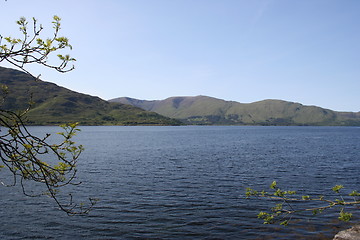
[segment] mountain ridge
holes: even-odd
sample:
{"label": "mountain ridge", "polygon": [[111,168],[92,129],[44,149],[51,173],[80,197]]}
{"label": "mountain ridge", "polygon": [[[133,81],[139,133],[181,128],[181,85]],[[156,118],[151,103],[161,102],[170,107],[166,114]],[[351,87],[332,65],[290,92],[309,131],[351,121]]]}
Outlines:
{"label": "mountain ridge", "polygon": [[141,100],[128,97],[122,97],[109,100],[111,102],[116,102],[133,105],[149,111],[153,111],[165,116],[181,120],[187,124],[207,124],[211,125],[215,124],[226,125],[303,125],[326,126],[360,126],[360,112],[338,112],[316,106],[307,106],[300,103],[292,102],[283,100],[271,99],[262,100],[251,103],[241,103],[234,101],[228,101],[221,99],[200,95],[198,96],[188,96],[170,97],[163,100]]}
{"label": "mountain ridge", "polygon": [[76,92],[46,81],[36,80],[31,76],[23,72],[9,68],[0,67],[0,85],[7,85],[9,94],[5,94],[0,91],[0,100],[3,96],[6,100],[0,106],[2,109],[14,111],[23,111],[29,107],[29,101],[33,102],[30,109],[26,115],[26,124],[31,125],[55,125],[72,122],[78,122],[82,125],[177,125],[181,124],[179,121],[165,117],[153,112],[146,111],[140,108],[119,103],[111,103],[98,97]]}
{"label": "mountain ridge", "polygon": [[[6,110],[19,111],[28,108],[30,99],[33,103],[27,115],[27,125],[55,125],[68,122],[79,122],[83,125],[176,125],[187,124],[210,125],[303,125],[326,126],[360,126],[360,112],[339,112],[315,106],[306,106],[299,103],[273,99],[263,100],[251,103],[241,103],[201,95],[192,97],[186,96],[172,97],[162,100],[142,100],[126,97],[106,101],[98,97],[80,93],[70,90],[52,83],[39,80],[35,81],[33,77],[23,72],[8,68],[0,67],[0,85],[5,85],[9,87],[9,92],[6,96],[5,101],[1,103],[0,107]],[[0,92],[1,99],[3,93]]]}

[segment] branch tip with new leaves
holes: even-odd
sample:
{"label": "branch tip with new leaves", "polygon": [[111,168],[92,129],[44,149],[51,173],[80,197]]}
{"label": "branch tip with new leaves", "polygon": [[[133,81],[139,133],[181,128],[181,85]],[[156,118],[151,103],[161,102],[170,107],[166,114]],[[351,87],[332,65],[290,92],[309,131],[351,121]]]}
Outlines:
{"label": "branch tip with new leaves", "polygon": [[[300,212],[310,212],[314,215],[320,213],[329,208],[338,207],[340,208],[338,219],[342,221],[350,221],[352,217],[352,213],[345,211],[345,206],[355,206],[360,204],[360,193],[353,191],[347,195],[353,199],[344,199],[347,198],[340,195],[340,199],[327,199],[323,196],[315,197],[314,198],[307,195],[298,196],[296,191],[284,191],[279,188],[276,181],[274,181],[269,185],[272,192],[258,191],[251,188],[246,188],[246,198],[255,197],[261,197],[270,199],[276,201],[280,201],[283,203],[278,203],[267,212],[262,211],[256,216],[263,220],[264,224],[271,224],[280,222],[280,225],[288,226],[292,216],[293,215]],[[322,203],[322,206],[311,207],[307,208],[296,208],[296,202],[303,202],[304,200],[310,204],[315,203]],[[333,192],[339,194],[341,189],[344,189],[343,185],[337,185],[332,188]]]}
{"label": "branch tip with new leaves", "polygon": [[69,44],[69,39],[63,36],[59,36],[59,32],[61,28],[61,18],[55,15],[52,22],[54,31],[53,36],[45,38],[40,36],[43,30],[43,26],[37,23],[36,19],[32,17],[33,25],[32,29],[28,27],[28,22],[25,17],[22,17],[16,22],[22,35],[21,38],[4,37],[0,34],[0,62],[7,62],[31,75],[33,74],[26,70],[26,65],[36,63],[45,66],[45,67],[54,69],[62,73],[68,72],[74,69],[74,65],[69,66],[69,63],[77,60],[68,54],[56,54],[58,60],[60,60],[58,64],[52,64],[57,60],[50,58],[54,55],[51,53],[67,49],[71,50],[73,46]]}
{"label": "branch tip with new leaves", "polygon": [[[30,181],[44,185],[46,189],[46,193],[40,193],[40,196],[44,194],[54,199],[60,209],[71,215],[88,213],[97,200],[89,197],[89,203],[86,207],[83,203],[78,204],[74,203],[72,195],[69,195],[69,201],[64,203],[59,196],[59,189],[67,185],[76,185],[80,183],[74,182],[76,176],[77,170],[76,166],[78,158],[84,149],[82,145],[78,145],[71,139],[79,132],[78,123],[62,125],[63,131],[59,133],[63,138],[61,142],[56,144],[50,144],[48,140],[50,133],[41,138],[30,133],[27,127],[24,123],[24,116],[29,110],[32,104],[32,99],[30,99],[28,108],[18,113],[2,108],[9,90],[7,86],[0,84],[0,91],[1,95],[0,104],[0,159],[2,163],[0,166],[0,171],[7,169],[12,175],[12,180],[7,185],[2,178],[0,181],[1,185],[10,186],[20,184],[25,195],[30,196],[36,196],[29,192],[24,183]],[[69,66],[69,63],[77,60],[67,54],[63,55],[60,51],[66,49],[72,49],[68,38],[58,35],[61,28],[61,18],[55,15],[52,22],[54,31],[53,36],[45,38],[41,37],[43,26],[37,22],[36,18],[32,18],[33,26],[28,28],[29,23],[25,17],[21,17],[16,23],[21,33],[21,38],[6,37],[0,36],[0,62],[7,62],[33,76],[25,67],[29,64],[38,64],[48,68],[54,69],[59,72],[64,73],[73,70],[74,66]],[[56,51],[56,58],[61,61],[55,66],[50,58]],[[44,161],[46,155],[52,157],[51,162]]]}
{"label": "branch tip with new leaves", "polygon": [[[0,158],[2,162],[1,168],[7,168],[13,176],[13,182],[9,184],[1,183],[7,186],[12,186],[19,182],[25,195],[30,196],[36,196],[29,192],[24,185],[25,181],[30,181],[45,185],[46,191],[44,194],[49,196],[54,199],[58,206],[69,215],[86,213],[92,208],[96,201],[92,199],[88,208],[73,203],[71,198],[68,203],[62,203],[58,198],[59,189],[67,185],[75,185],[79,183],[74,182],[77,171],[76,166],[78,158],[84,149],[82,145],[78,145],[71,139],[81,130],[77,128],[78,123],[62,125],[63,131],[59,133],[63,138],[62,142],[55,144],[48,144],[49,134],[42,138],[32,135],[27,129],[20,116],[15,113],[4,110],[0,110],[0,125],[2,129],[0,136],[0,149],[1,151]],[[52,164],[43,160],[44,156],[49,156],[53,157]]]}

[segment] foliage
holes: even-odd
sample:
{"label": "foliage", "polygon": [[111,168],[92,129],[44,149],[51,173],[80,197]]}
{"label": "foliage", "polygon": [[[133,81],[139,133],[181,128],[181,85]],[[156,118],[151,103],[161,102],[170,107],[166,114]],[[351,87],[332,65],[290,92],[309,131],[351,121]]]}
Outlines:
{"label": "foliage", "polygon": [[[15,186],[19,181],[24,194],[28,196],[36,196],[30,193],[24,184],[27,181],[45,186],[46,191],[36,195],[46,194],[54,200],[60,208],[68,214],[77,214],[86,213],[92,208],[96,201],[95,199],[89,199],[91,204],[87,205],[74,203],[71,194],[69,197],[69,201],[63,202],[59,196],[59,189],[65,186],[74,184],[77,170],[76,165],[78,159],[84,148],[80,145],[76,145],[72,139],[79,130],[76,124],[72,124],[62,125],[63,132],[59,133],[64,139],[59,143],[55,144],[49,144],[49,134],[42,138],[31,134],[28,130],[24,122],[25,114],[30,111],[30,107],[33,103],[31,98],[24,102],[28,107],[18,112],[12,110],[6,109],[6,102],[14,99],[8,98],[12,90],[7,84],[9,81],[5,79],[0,85],[1,89],[0,110],[0,157],[2,164],[0,164],[1,176],[3,178],[8,176],[2,172],[7,169],[12,177],[12,181],[7,185],[3,179],[0,179],[1,184],[8,186]],[[67,72],[73,70],[73,66],[69,68],[68,63],[76,60],[68,55],[56,54],[60,61],[60,65],[52,65],[49,61],[49,56],[53,53],[65,48],[71,48],[67,38],[63,37],[59,37],[60,23],[61,19],[55,15],[53,19],[54,36],[51,38],[41,39],[40,35],[43,29],[42,25],[38,25],[36,19],[33,18],[33,26],[31,34],[28,28],[28,23],[24,17],[17,21],[19,27],[22,34],[22,38],[4,37],[0,34],[0,62],[7,62],[28,73],[24,66],[33,63],[39,64],[45,67],[54,69],[59,72]]]}
{"label": "foliage", "polygon": [[[360,204],[360,193],[353,191],[346,196],[341,195],[341,191],[344,187],[341,185],[337,185],[332,188],[332,190],[336,195],[335,199],[327,198],[323,196],[314,197],[307,195],[300,195],[295,191],[285,191],[279,188],[276,181],[273,181],[270,186],[271,192],[262,191],[258,191],[251,188],[246,188],[246,198],[255,197],[267,198],[276,201],[275,206],[271,208],[269,212],[262,211],[258,214],[258,218],[262,219],[266,225],[267,224],[280,223],[280,225],[288,225],[294,214],[305,212],[309,212],[315,215],[321,213],[325,210],[332,208],[339,208],[339,215],[338,219],[342,221],[350,221],[352,217],[352,213],[344,211],[346,206],[355,206]],[[306,205],[310,205],[310,207],[304,207],[296,208],[298,202],[306,203]]]}
{"label": "foliage", "polygon": [[[182,124],[178,121],[164,117],[154,113],[150,113],[140,109],[112,103],[90,96],[73,92],[50,83],[41,82],[38,75],[37,81],[26,75],[0,68],[0,82],[5,83],[11,91],[7,91],[7,98],[12,100],[3,103],[3,109],[15,111],[26,108],[29,101],[32,103],[32,108],[28,112],[27,116],[30,120],[25,123],[34,125],[55,124],[75,121],[88,125],[177,125]],[[34,17],[32,20],[32,28],[29,27],[29,22],[22,16],[17,22],[22,37],[18,38],[0,36],[0,62],[7,62],[31,75],[26,69],[26,65],[34,63],[50,68],[62,73],[73,70],[74,66],[69,64],[77,60],[66,54],[59,54],[59,51],[72,49],[68,38],[58,35],[61,28],[61,20],[58,16],[54,16],[52,21],[54,32],[52,37],[41,37],[44,28]]]}
{"label": "foliage", "polygon": [[[61,24],[59,17],[54,16],[53,26],[54,30],[54,37],[45,39],[39,38],[43,28],[34,18],[32,34],[29,33],[28,24],[25,18],[21,18],[17,23],[23,36],[22,39],[0,36],[0,62],[8,62],[27,73],[0,67],[0,161],[1,178],[10,176],[3,173],[9,172],[13,180],[6,184],[4,179],[0,179],[1,184],[8,186],[13,186],[19,183],[25,195],[32,196],[45,194],[52,198],[62,210],[69,214],[80,214],[87,213],[96,204],[96,199],[89,198],[90,202],[86,207],[83,203],[75,204],[71,194],[67,200],[59,193],[63,186],[78,184],[75,180],[77,171],[76,164],[83,149],[82,145],[76,145],[72,139],[79,130],[76,124],[62,124],[63,132],[59,133],[63,140],[55,144],[49,144],[49,134],[41,138],[30,133],[26,126],[30,124],[55,124],[80,120],[84,123],[94,124],[108,122],[119,122],[131,124],[148,123],[169,124],[170,119],[136,108],[119,104],[109,103],[99,98],[73,92],[64,88],[59,87],[55,84],[43,82],[29,73],[25,68],[26,64],[36,63],[63,73],[73,70],[73,66],[69,67],[69,62],[76,60],[68,55],[56,54],[61,63],[57,65],[50,64],[49,57],[60,50],[71,47],[67,38],[58,36]],[[26,186],[27,181],[45,186],[45,191],[34,195]]]}
{"label": "foliage", "polygon": [[[86,208],[82,205],[73,204],[71,195],[69,203],[65,204],[61,203],[57,196],[61,187],[70,184],[75,184],[73,181],[77,173],[76,164],[78,159],[83,149],[82,145],[76,145],[72,138],[79,130],[76,124],[61,125],[64,131],[59,133],[63,137],[63,141],[57,144],[51,144],[48,142],[49,134],[42,138],[32,135],[25,126],[22,121],[22,116],[10,111],[0,111],[0,158],[3,164],[0,167],[1,171],[8,169],[14,178],[10,184],[6,184],[1,179],[1,184],[8,186],[14,186],[19,181],[24,194],[28,196],[34,196],[33,194],[29,194],[25,186],[25,181],[31,181],[42,184],[46,186],[47,191],[40,194],[45,194],[54,199],[60,208],[68,214],[87,213],[95,203],[95,199],[90,199],[90,206]],[[42,159],[50,156],[52,157],[51,162]]]}
{"label": "foliage", "polygon": [[[41,38],[40,36],[43,30],[43,26],[38,24],[35,18],[32,19],[33,25],[31,31],[28,26],[29,22],[23,16],[16,22],[22,35],[22,38],[5,37],[0,34],[0,62],[7,62],[17,67],[30,74],[25,68],[25,65],[34,63],[42,65],[48,68],[52,68],[59,72],[67,72],[73,70],[74,66],[69,67],[69,62],[76,61],[76,59],[67,54],[65,55],[58,53],[61,50],[66,48],[73,49],[69,42],[68,38],[58,35],[61,28],[61,18],[54,16],[52,21],[54,32],[54,36],[47,38]],[[57,52],[57,57],[60,61],[60,63],[56,65],[51,64],[49,58],[54,54],[52,53]]]}

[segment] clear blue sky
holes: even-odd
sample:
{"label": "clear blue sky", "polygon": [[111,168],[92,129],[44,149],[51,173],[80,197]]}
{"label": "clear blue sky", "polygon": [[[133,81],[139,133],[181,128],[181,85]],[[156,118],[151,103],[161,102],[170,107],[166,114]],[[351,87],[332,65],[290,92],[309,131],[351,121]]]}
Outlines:
{"label": "clear blue sky", "polygon": [[47,29],[51,29],[51,17],[56,14],[62,18],[63,35],[68,36],[74,48],[70,54],[77,59],[76,68],[72,73],[62,74],[35,67],[30,70],[43,74],[41,79],[53,82],[73,90],[107,99],[125,96],[147,100],[162,99],[172,96],[186,96],[205,95],[245,103],[268,99],[279,99],[344,111],[360,111],[360,0],[354,0],[97,0],[47,1],[39,0],[1,0],[0,5],[0,34],[16,36],[18,31],[15,21],[21,16],[29,18],[36,17]]}

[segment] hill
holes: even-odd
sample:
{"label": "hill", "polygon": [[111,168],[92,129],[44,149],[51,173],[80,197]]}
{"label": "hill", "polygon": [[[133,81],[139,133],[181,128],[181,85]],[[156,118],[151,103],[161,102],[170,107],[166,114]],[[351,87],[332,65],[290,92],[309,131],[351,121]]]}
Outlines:
{"label": "hill", "polygon": [[265,100],[247,104],[231,101],[227,101],[205,96],[198,96],[194,97],[171,97],[164,100],[156,100],[152,101],[140,100],[126,97],[116,98],[109,101],[133,105],[149,111],[153,111],[165,116],[178,119],[188,124],[211,124],[228,125],[302,125],[325,126],[360,126],[360,112],[356,113],[337,112],[319,107],[315,106],[305,106],[299,103],[290,102],[279,100]]}
{"label": "hill", "polygon": [[[29,105],[30,100],[35,103],[31,107],[27,115],[27,124],[34,125],[55,125],[68,122],[79,122],[83,125],[177,125],[181,124],[179,121],[165,117],[153,112],[149,112],[137,107],[132,106],[119,103],[111,103],[96,97],[75,92],[52,83],[39,80],[37,81],[28,74],[12,69],[0,67],[0,85],[7,85],[8,91],[5,100],[0,107],[7,110],[20,111],[26,109]],[[0,93],[1,98],[4,93]]]}

